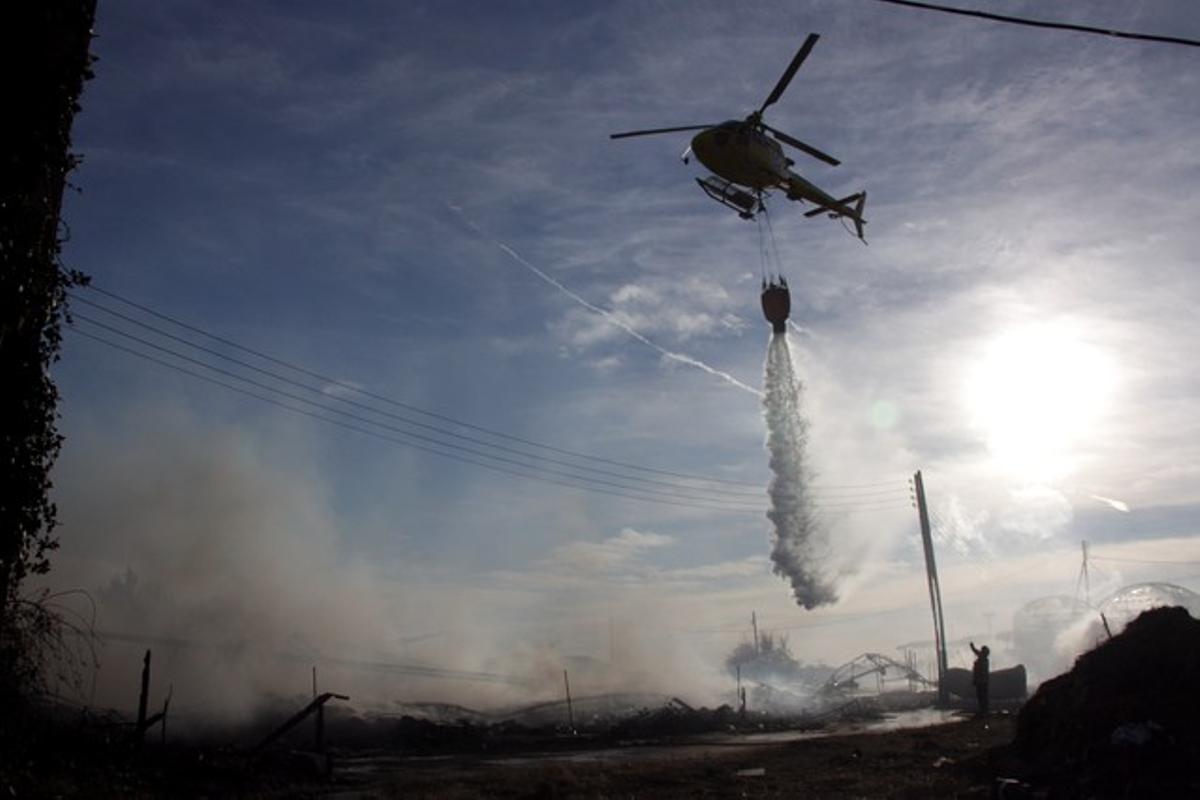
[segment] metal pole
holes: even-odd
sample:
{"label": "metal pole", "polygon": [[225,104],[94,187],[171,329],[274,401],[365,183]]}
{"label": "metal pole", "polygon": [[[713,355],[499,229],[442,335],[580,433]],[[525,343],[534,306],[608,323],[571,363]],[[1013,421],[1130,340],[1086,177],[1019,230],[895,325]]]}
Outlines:
{"label": "metal pole", "polygon": [[914,484],[927,572],[927,578],[934,624],[934,637],[938,684],[938,704],[945,705],[948,700],[948,688],[945,682],[945,676],[948,668],[945,643],[944,620],[931,531],[922,475],[919,469],[914,475]]}

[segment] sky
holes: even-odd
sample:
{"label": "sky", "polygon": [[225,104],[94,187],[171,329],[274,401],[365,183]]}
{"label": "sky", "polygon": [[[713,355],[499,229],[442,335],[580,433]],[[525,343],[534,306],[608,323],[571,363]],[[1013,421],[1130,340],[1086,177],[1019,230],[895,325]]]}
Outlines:
{"label": "sky", "polygon": [[[204,658],[255,660],[230,709],[266,692],[306,691],[308,662],[321,660],[358,696],[499,703],[528,688],[486,678],[434,681],[341,664],[404,664],[531,680],[544,693],[566,665],[582,671],[579,691],[635,685],[720,696],[722,656],[748,635],[751,610],[804,661],[836,663],[933,635],[910,476],[921,469],[933,518],[949,638],[999,635],[1024,601],[1077,590],[1083,539],[1092,546],[1089,580],[1097,597],[1139,580],[1168,580],[1200,591],[1200,370],[1195,253],[1200,252],[1200,50],[1009,26],[857,0],[752,3],[218,3],[122,1],[98,7],[94,70],[73,133],[82,161],[65,206],[66,263],[91,275],[95,287],[227,340],[212,340],[95,290],[78,290],[80,301],[57,368],[66,443],[54,477],[62,543],[49,584],[91,592],[101,631],[186,642],[163,665],[187,697],[223,693]],[[771,568],[761,387],[769,330],[757,305],[764,246],[793,287],[790,347],[803,390],[814,492],[837,579],[838,603],[806,612]],[[689,134],[610,141],[611,132],[738,119],[759,106],[810,31],[822,37],[767,121],[842,160],[836,169],[797,153],[796,170],[837,197],[866,189],[867,246],[779,195],[768,201],[770,230],[708,201],[694,184],[704,168],[680,162]],[[1058,21],[1200,38],[1200,17],[1181,0],[1106,1],[1053,6]],[[374,423],[338,416],[340,426],[240,394],[88,338],[86,332],[199,373],[207,368],[117,334],[114,328]],[[523,462],[489,443],[559,459],[542,467],[611,482],[585,490],[510,474],[515,464],[452,450],[474,464],[415,448],[402,429]],[[140,649],[110,640],[101,658],[117,695]],[[976,0],[965,6],[1045,18],[1044,3]],[[250,373],[216,355],[233,355],[291,380]],[[648,469],[715,479],[679,493],[677,478]],[[303,373],[233,348],[231,342],[307,370]],[[410,426],[399,414],[461,437]],[[210,349],[200,352],[145,325]]]}

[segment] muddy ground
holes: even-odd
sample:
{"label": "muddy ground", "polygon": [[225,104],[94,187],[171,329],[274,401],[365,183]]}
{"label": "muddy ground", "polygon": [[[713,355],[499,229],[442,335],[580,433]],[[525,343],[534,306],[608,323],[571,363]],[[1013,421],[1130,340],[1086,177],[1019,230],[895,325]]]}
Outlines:
{"label": "muddy ground", "polygon": [[1006,714],[984,722],[967,720],[925,728],[882,733],[860,733],[786,742],[765,742],[728,737],[589,749],[572,755],[564,751],[403,757],[393,751],[335,750],[331,776],[321,774],[324,765],[301,753],[277,753],[264,759],[231,751],[178,748],[141,751],[94,742],[60,741],[56,748],[24,752],[0,773],[0,792],[9,797],[337,797],[470,798],[881,797],[991,797],[993,779],[1004,774],[1016,722]]}
{"label": "muddy ground", "polygon": [[880,733],[860,733],[777,743],[684,745],[646,757],[631,749],[619,755],[582,760],[558,759],[540,763],[534,759],[455,759],[405,763],[363,779],[342,772],[331,793],[344,797],[463,798],[791,798],[915,798],[992,797],[993,778],[1004,773],[1015,722],[1007,715],[985,721],[966,720],[926,728]]}

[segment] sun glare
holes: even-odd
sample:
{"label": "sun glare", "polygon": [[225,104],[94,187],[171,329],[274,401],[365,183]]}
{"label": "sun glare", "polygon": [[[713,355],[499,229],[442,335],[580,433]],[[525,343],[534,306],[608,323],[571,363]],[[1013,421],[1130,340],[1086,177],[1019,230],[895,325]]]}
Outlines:
{"label": "sun glare", "polygon": [[1110,358],[1099,348],[1084,341],[1072,327],[1057,323],[1043,323],[1009,331],[991,341],[970,371],[967,386],[967,400],[972,423],[986,439],[991,453],[1001,466],[1035,482],[1059,478],[1071,471],[1088,438],[1098,434],[1096,426],[1109,401],[1116,373]]}

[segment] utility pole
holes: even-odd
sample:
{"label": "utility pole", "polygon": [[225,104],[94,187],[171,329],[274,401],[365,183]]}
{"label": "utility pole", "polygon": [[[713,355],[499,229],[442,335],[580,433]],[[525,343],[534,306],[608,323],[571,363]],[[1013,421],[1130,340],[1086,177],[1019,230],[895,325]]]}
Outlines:
{"label": "utility pole", "polygon": [[948,688],[944,679],[948,668],[945,643],[944,620],[928,511],[921,471],[914,473],[914,485],[925,559],[929,592],[934,624],[934,638],[938,685],[938,704],[944,706],[948,700]]}
{"label": "utility pole", "polygon": [[1085,603],[1088,608],[1091,608],[1090,595],[1090,578],[1088,566],[1089,554],[1089,547],[1087,541],[1083,540],[1081,543],[1082,549],[1082,561],[1080,574],[1077,583],[1075,593],[1075,600],[1078,601],[1079,587],[1082,582],[1085,590]]}
{"label": "utility pole", "polygon": [[752,610],[752,624],[754,647],[755,653],[758,654],[760,650],[758,628],[756,618],[756,612]]}

